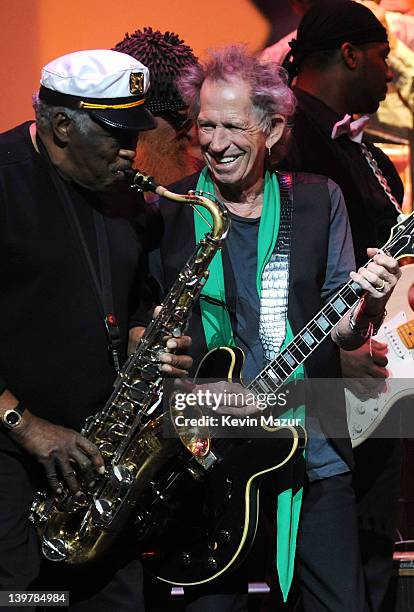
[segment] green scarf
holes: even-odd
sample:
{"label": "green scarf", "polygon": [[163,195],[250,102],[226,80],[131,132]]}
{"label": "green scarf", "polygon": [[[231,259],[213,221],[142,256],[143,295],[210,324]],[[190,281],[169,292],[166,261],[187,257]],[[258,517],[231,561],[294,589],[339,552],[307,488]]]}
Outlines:
{"label": "green scarf", "polygon": [[[230,318],[227,310],[222,305],[226,301],[222,255],[219,250],[209,266],[210,275],[202,291],[203,295],[214,298],[214,302],[205,300],[200,301],[206,343],[209,350],[221,346],[235,346]],[[277,551],[276,562],[280,586],[285,602],[288,595],[293,576],[297,533],[303,492],[302,488],[294,492],[290,487],[278,495],[277,510]],[[263,271],[275,248],[280,222],[280,191],[276,174],[266,171],[264,182],[264,197],[258,237],[256,288],[260,300],[261,293],[261,280]],[[214,193],[214,185],[205,167],[200,175],[196,189],[209,193]],[[194,211],[195,238],[197,243],[204,237],[207,229],[205,221]],[[281,416],[300,419],[304,426],[305,412],[303,405],[295,410],[291,409]],[[289,321],[286,321],[286,336],[282,349],[294,338]],[[305,377],[302,365],[290,378],[296,379]],[[204,208],[200,210],[209,222],[213,222],[210,215]],[[292,479],[295,464],[291,467]]]}

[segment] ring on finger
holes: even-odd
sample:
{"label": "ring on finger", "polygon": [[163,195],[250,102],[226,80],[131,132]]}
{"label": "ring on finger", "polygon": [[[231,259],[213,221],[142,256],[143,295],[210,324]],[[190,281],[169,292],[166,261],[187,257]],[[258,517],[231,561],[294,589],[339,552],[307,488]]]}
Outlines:
{"label": "ring on finger", "polygon": [[377,291],[381,293],[384,292],[384,291],[386,284],[385,280],[382,280],[381,284],[377,286],[375,284],[374,287]]}

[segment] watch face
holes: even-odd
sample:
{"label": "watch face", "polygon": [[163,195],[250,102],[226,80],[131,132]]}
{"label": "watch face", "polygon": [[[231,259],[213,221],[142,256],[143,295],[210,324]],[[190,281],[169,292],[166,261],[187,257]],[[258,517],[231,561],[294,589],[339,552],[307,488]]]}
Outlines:
{"label": "watch face", "polygon": [[21,420],[21,416],[17,411],[13,410],[8,410],[10,411],[5,412],[3,416],[3,420],[4,424],[8,427],[14,427],[19,424],[20,420]]}

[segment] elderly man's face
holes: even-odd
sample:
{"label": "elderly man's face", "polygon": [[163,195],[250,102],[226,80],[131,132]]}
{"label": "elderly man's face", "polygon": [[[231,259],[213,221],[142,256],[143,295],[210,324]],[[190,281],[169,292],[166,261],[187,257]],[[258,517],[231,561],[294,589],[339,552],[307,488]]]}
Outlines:
{"label": "elderly man's face", "polygon": [[114,130],[102,126],[87,116],[86,132],[82,132],[72,123],[69,142],[66,148],[65,162],[60,169],[65,176],[82,187],[95,191],[115,191],[125,179],[124,171],[131,169],[138,137],[138,133],[121,130]]}
{"label": "elderly man's face", "polygon": [[204,160],[209,169],[212,176],[216,183],[236,187],[240,189],[247,189],[253,186],[263,176],[264,161],[266,149],[266,138],[254,114],[250,97],[250,89],[247,83],[239,79],[234,79],[227,81],[218,81],[206,80],[203,84],[200,94],[200,111],[198,117],[199,136],[200,144]]}

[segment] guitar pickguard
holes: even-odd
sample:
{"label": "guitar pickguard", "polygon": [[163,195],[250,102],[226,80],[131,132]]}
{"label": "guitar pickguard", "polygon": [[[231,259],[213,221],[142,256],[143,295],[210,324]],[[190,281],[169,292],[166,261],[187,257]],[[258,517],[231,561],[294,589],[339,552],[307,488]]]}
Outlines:
{"label": "guitar pickguard", "polygon": [[[402,267],[402,278],[390,300],[388,307],[390,314],[386,319],[374,339],[388,345],[387,353],[389,378],[384,382],[384,387],[377,397],[368,397],[363,400],[348,389],[345,390],[347,408],[348,426],[353,447],[357,447],[373,434],[394,404],[399,400],[405,397],[414,396],[414,349],[407,348],[407,332],[410,333],[412,326],[406,324],[413,320],[413,313],[407,301],[408,292],[414,283],[414,264]],[[404,327],[404,335],[398,332]]]}

